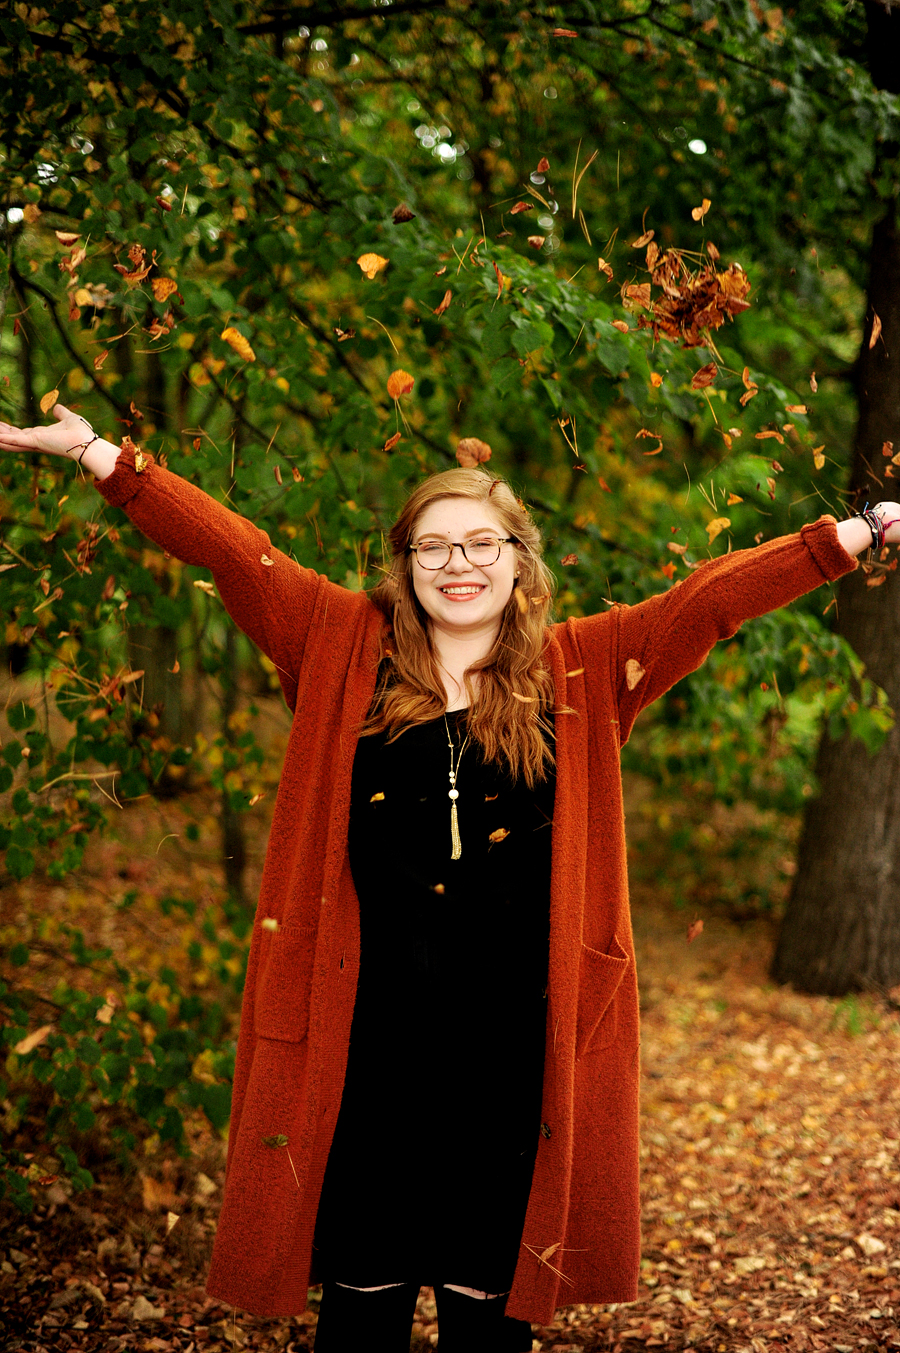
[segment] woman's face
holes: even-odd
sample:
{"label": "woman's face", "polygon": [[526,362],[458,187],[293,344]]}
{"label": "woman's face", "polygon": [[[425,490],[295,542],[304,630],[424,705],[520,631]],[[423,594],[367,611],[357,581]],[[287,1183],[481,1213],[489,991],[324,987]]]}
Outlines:
{"label": "woman's face", "polygon": [[[412,556],[412,580],[416,596],[428,616],[431,627],[449,634],[461,636],[489,635],[492,640],[499,631],[503,613],[511,595],[519,564],[516,547],[505,543],[495,564],[478,566],[469,563],[459,548],[454,548],[448,562],[439,571],[429,571],[419,564],[417,554]],[[415,526],[411,543],[416,546],[425,540],[465,543],[486,535],[504,539],[507,533],[499,518],[487,504],[453,496],[433,502],[421,515]]]}

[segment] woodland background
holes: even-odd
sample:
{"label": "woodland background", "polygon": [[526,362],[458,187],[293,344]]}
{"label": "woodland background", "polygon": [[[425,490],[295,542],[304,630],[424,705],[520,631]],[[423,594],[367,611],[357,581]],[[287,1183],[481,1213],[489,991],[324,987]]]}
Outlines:
{"label": "woodland background", "polygon": [[[884,0],[764,9],[756,0],[669,2],[276,4],[188,0],[178,5],[12,4],[0,17],[0,417],[36,424],[58,397],[114,439],[128,437],[263,526],[281,549],[353,589],[375,582],[386,528],[410,484],[482,442],[540,520],[559,582],[558,618],[661,591],[706,558],[900,493],[900,238],[897,229],[900,14]],[[286,729],[274,674],[227,622],[208,580],[140,538],[67,463],[6,456],[0,470],[4,732],[0,751],[2,1204],[18,1239],[1,1263],[12,1337],[72,1344],[185,1348],[257,1337],[209,1315],[198,1292],[228,1117],[235,1026],[260,856]],[[648,1135],[647,1311],[581,1311],[539,1336],[548,1347],[641,1343],[695,1348],[854,1347],[894,1340],[897,1021],[900,986],[900,635],[896,551],[889,549],[840,584],[748,626],[654,709],[626,751],[637,924],[643,933],[648,1115],[666,1121]],[[175,1334],[151,1315],[163,1277],[185,1295]],[[281,1337],[303,1348],[315,1313]],[[809,997],[767,986],[771,974]]]}

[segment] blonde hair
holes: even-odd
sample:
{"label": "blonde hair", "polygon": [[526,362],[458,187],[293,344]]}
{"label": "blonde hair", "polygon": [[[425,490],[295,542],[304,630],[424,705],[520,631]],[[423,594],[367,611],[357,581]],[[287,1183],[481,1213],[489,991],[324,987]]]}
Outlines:
{"label": "blonde hair", "polygon": [[[503,763],[515,780],[522,775],[530,787],[543,778],[554,759],[546,738],[553,732],[546,718],[554,699],[551,675],[544,654],[555,582],[542,559],[541,534],[525,507],[505,481],[482,470],[460,468],[433,475],[413,490],[389,534],[391,558],[385,575],[372,592],[372,601],[383,611],[389,627],[382,640],[380,674],[376,694],[361,733],[365,735],[386,731],[392,741],[407,728],[439,718],[446,708],[446,696],[425,613],[415,594],[412,576],[413,558],[409,550],[417,523],[425,510],[438,501],[457,497],[486,504],[495,513],[504,534],[515,539],[519,576],[502,616],[499,633],[491,653],[468,669],[464,678],[469,704],[467,727],[470,737],[480,744],[485,761]],[[475,672],[479,676],[476,699]]]}

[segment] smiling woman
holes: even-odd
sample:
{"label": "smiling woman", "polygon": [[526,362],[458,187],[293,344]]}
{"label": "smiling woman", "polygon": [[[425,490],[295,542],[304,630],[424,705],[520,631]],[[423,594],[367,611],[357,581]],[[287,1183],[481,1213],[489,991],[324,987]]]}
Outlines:
{"label": "smiling woman", "polygon": [[0,423],[0,449],[65,455],[96,476],[101,494],[163,548],[187,563],[209,567],[230,615],[274,662],[293,718],[262,884],[241,1019],[225,1191],[209,1281],[211,1295],[264,1316],[304,1311],[311,1270],[324,1283],[316,1353],[349,1346],[406,1350],[419,1284],[435,1285],[443,1353],[530,1350],[532,1319],[548,1323],[558,1303],[634,1301],[639,1261],[637,987],[629,913],[619,754],[637,715],[742,624],[850,570],[862,549],[900,538],[900,507],[891,503],[839,524],[825,517],[794,535],[712,559],[669,590],[636,606],[550,624],[551,585],[536,525],[507,484],[476,468],[435,475],[415,489],[390,533],[390,566],[371,596],[342,589],[279,552],[264,533],[130,445],[121,451],[59,405],[51,427],[19,430]]}

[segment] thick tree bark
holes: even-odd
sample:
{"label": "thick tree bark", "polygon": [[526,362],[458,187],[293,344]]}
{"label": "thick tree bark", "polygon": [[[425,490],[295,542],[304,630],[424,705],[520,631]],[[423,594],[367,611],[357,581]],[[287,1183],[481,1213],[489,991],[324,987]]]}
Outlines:
{"label": "thick tree bark", "polygon": [[[853,990],[886,990],[900,983],[900,720],[878,754],[871,758],[861,743],[846,737],[836,742],[824,735],[816,766],[822,794],[808,806],[799,850],[798,869],[773,963],[772,977],[810,992],[841,995]],[[884,146],[875,176],[894,179],[894,193],[873,232],[867,310],[858,369],[859,413],[851,481],[857,511],[867,501],[900,500],[900,478],[885,477],[884,442],[900,452],[900,231],[897,208],[898,146]],[[868,675],[884,688],[895,711],[900,711],[900,572],[889,573],[883,585],[869,588],[862,569],[843,578],[839,591],[839,629],[866,665]],[[868,0],[870,67],[875,82],[896,92],[900,86],[900,8]],[[876,314],[882,323],[881,336],[870,346]]]}

